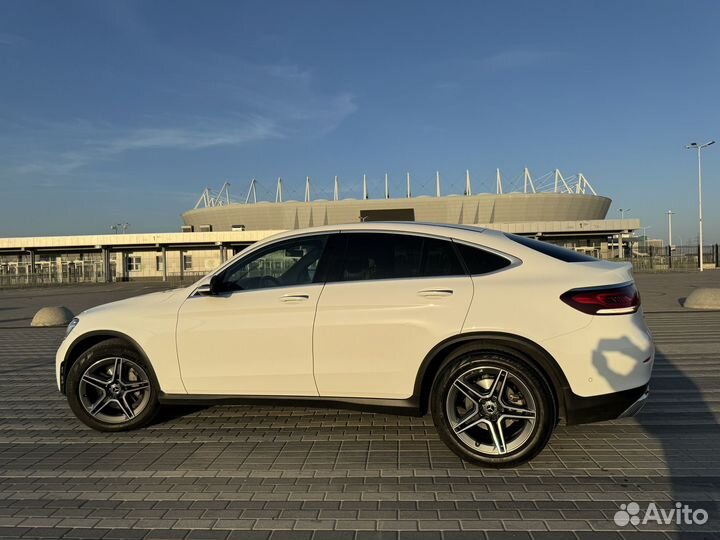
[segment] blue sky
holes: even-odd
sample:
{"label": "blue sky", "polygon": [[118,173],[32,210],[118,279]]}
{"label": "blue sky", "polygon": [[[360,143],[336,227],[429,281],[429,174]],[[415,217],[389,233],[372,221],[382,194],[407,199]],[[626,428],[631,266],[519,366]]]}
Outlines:
{"label": "blue sky", "polygon": [[[441,170],[444,191],[462,193],[465,168],[471,169],[475,192],[492,190],[496,166],[501,168],[508,184],[527,166],[536,177],[557,167],[567,176],[582,171],[600,193],[613,198],[612,218],[620,206],[649,226],[650,236],[666,237],[666,209],[674,210],[674,241],[696,237],[697,177],[695,156],[684,144],[720,137],[720,41],[717,37],[720,4],[714,1],[496,2],[180,2],[46,2],[5,0],[0,7],[0,236],[109,232],[110,223],[130,221],[132,231],[178,231],[181,212],[192,206],[205,186],[217,188],[227,179],[235,196],[243,199],[251,177],[259,179],[259,196],[274,197],[275,177],[283,176],[287,197],[301,198],[305,175],[311,175],[316,196],[328,196],[336,173],[348,195],[358,195],[363,173],[369,176],[372,195],[380,196],[382,174],[390,173],[391,191],[402,192],[404,171],[411,170],[416,193],[432,191],[435,170]],[[705,233],[707,240],[720,243],[720,143],[704,154]]]}

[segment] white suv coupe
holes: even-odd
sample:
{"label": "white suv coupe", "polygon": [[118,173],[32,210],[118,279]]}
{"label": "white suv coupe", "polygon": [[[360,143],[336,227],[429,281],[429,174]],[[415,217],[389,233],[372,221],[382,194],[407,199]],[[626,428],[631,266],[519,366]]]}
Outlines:
{"label": "white suv coupe", "polygon": [[577,424],[635,415],[648,395],[654,352],[629,265],[602,261],[537,240],[473,227],[411,223],[363,223],[290,231],[256,243],[190,287],[128,299],[87,310],[72,322],[56,357],[57,385],[80,420],[99,431],[118,431],[148,425],[162,403],[195,401],[213,404],[248,397],[350,406],[419,415],[430,412],[442,440],[458,455],[472,462],[497,467],[514,465],[529,460],[544,448],[556,423]]}

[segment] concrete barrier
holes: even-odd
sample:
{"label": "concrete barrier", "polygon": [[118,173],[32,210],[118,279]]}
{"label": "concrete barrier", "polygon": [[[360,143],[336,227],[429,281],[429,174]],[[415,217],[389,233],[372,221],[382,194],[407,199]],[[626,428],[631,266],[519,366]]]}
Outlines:
{"label": "concrete barrier", "polygon": [[31,326],[36,327],[44,327],[67,326],[74,316],[74,314],[67,307],[61,306],[57,306],[55,307],[44,307],[39,310],[32,319]]}
{"label": "concrete barrier", "polygon": [[691,292],[686,299],[683,307],[697,309],[720,309],[720,288],[698,288]]}

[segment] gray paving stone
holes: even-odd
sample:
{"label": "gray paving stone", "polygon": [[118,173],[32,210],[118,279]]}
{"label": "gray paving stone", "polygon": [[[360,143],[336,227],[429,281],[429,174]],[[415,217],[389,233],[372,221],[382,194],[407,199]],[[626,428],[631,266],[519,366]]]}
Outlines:
{"label": "gray paving stone", "polygon": [[[702,531],[683,531],[683,538],[713,538],[720,530],[717,501],[720,497],[720,337],[719,313],[667,312],[660,303],[674,289],[656,277],[640,279],[641,294],[651,300],[647,317],[658,347],[650,401],[638,417],[609,423],[558,428],[547,450],[529,465],[510,470],[480,469],[462,462],[442,445],[429,418],[413,418],[320,408],[261,405],[211,407],[164,411],[161,420],[145,430],[119,434],[96,433],[77,422],[54,387],[53,356],[63,330],[0,327],[0,537],[147,538],[225,537],[255,540],[280,537],[321,539],[403,539],[483,540],[487,538],[575,539],[670,538],[663,530],[617,531],[611,519],[621,503],[654,501],[669,507],[678,500],[710,510],[712,523]],[[0,302],[25,303],[24,297],[0,291]],[[644,291],[643,279],[653,286]]]}

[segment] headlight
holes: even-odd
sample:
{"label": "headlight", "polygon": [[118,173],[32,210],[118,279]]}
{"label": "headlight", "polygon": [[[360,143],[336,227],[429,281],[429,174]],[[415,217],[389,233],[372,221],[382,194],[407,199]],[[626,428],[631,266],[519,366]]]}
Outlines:
{"label": "headlight", "polygon": [[65,337],[67,337],[73,330],[77,325],[79,321],[80,320],[76,317],[71,320],[66,330]]}

